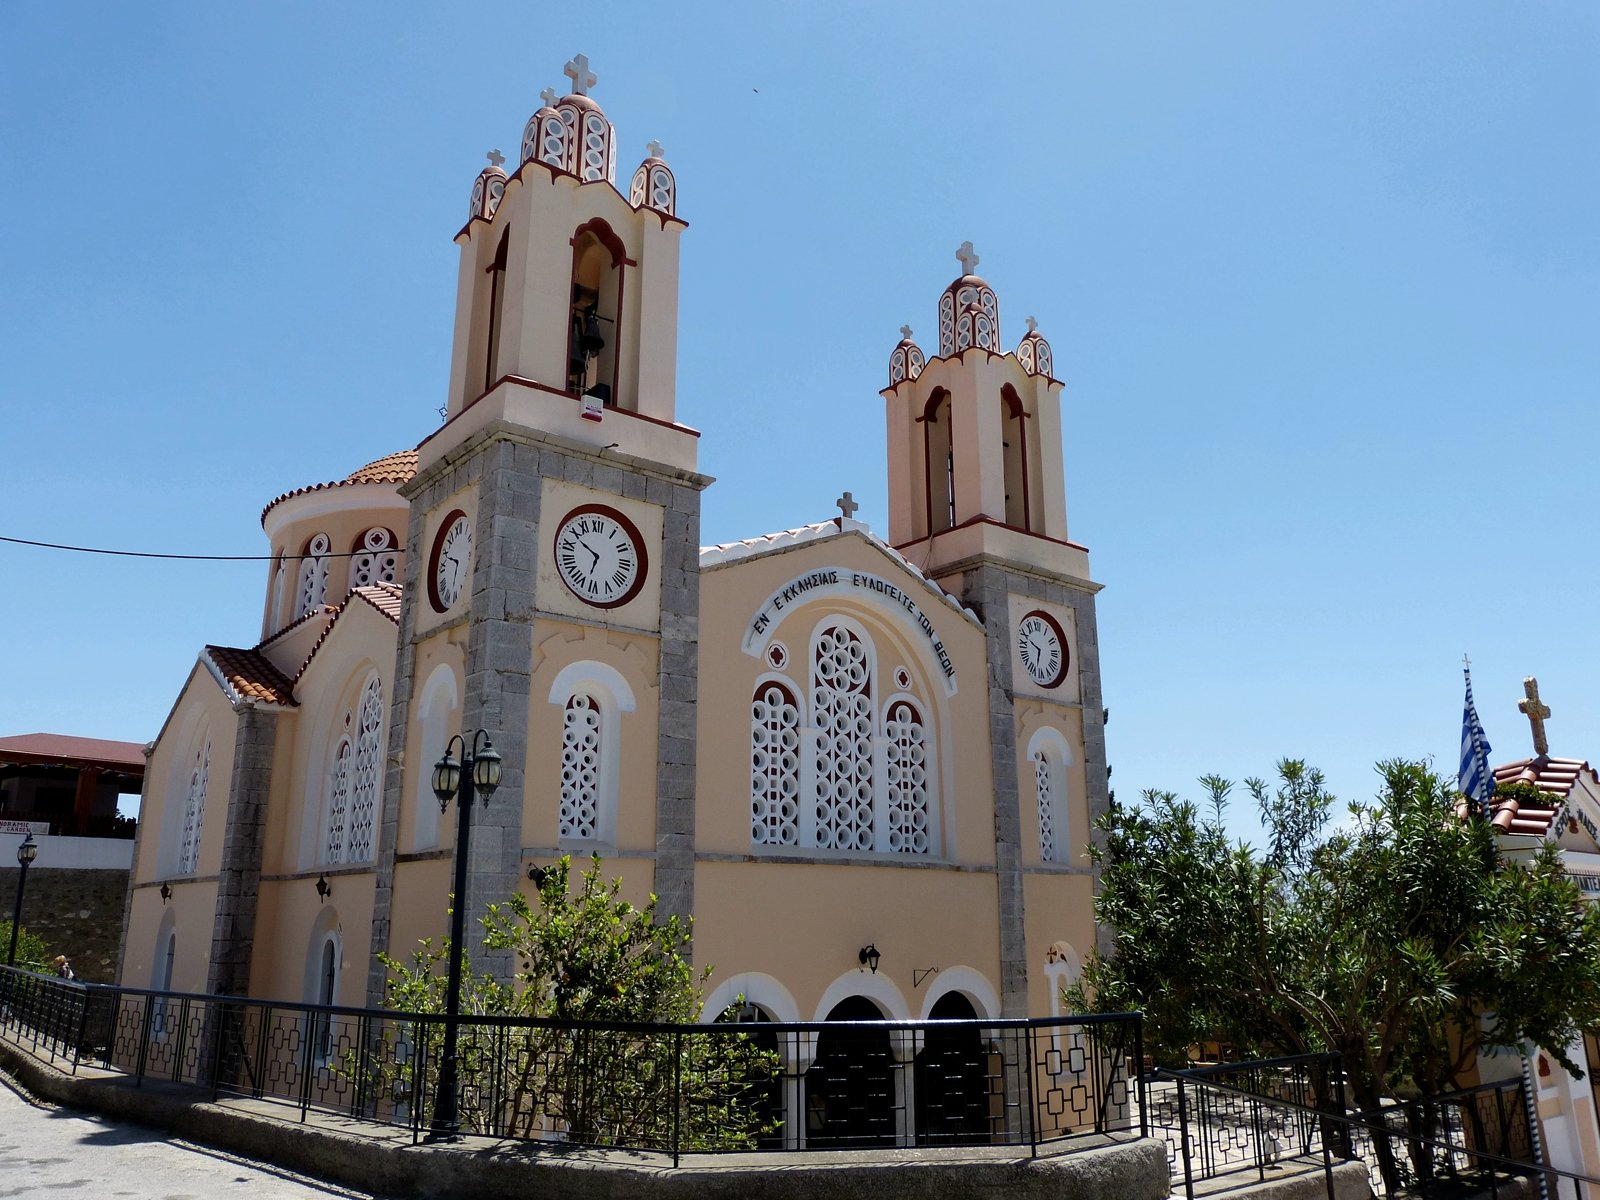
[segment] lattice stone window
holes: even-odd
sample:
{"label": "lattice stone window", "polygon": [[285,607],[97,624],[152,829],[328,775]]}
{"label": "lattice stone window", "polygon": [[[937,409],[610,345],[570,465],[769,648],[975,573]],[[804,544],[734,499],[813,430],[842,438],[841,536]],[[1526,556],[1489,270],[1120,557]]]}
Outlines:
{"label": "lattice stone window", "polygon": [[790,690],[775,681],[759,686],[752,705],[752,839],[755,844],[796,845],[799,838],[800,783],[800,762],[799,709]]}
{"label": "lattice stone window", "polygon": [[343,860],[352,777],[353,748],[349,737],[344,737],[339,741],[329,775],[325,846],[324,857],[328,863],[337,863]]}
{"label": "lattice stone window", "polygon": [[374,676],[365,686],[359,705],[351,797],[349,830],[345,861],[363,862],[372,860],[376,812],[381,784],[383,693],[381,680]]}
{"label": "lattice stone window", "polygon": [[873,717],[869,658],[866,644],[857,634],[839,624],[824,629],[818,638],[812,665],[812,719],[818,733],[814,790],[817,847],[826,849],[873,850],[875,841],[873,813]]}
{"label": "lattice stone window", "polygon": [[1041,857],[1045,861],[1055,861],[1057,856],[1056,825],[1056,799],[1060,770],[1043,752],[1036,752],[1033,757],[1039,816]]}
{"label": "lattice stone window", "polygon": [[320,533],[313,536],[308,543],[301,564],[299,573],[295,619],[299,619],[323,606],[326,597],[331,543],[327,535]]}
{"label": "lattice stone window", "polygon": [[568,700],[564,711],[560,819],[559,834],[562,839],[593,839],[597,837],[599,812],[600,714],[596,701],[588,695],[575,694]]}
{"label": "lattice stone window", "polygon": [[210,745],[208,740],[203,749],[197,756],[186,796],[177,870],[182,874],[192,874],[197,868],[202,833],[203,815],[209,772]]}
{"label": "lattice stone window", "polygon": [[386,528],[376,527],[367,531],[363,537],[356,553],[351,559],[350,574],[350,587],[368,586],[376,582],[397,582],[398,550],[394,543],[394,536]]}
{"label": "lattice stone window", "polygon": [[887,817],[889,848],[892,852],[908,854],[927,854],[930,849],[929,822],[928,745],[927,733],[919,713],[911,704],[898,700],[891,707],[886,724]]}

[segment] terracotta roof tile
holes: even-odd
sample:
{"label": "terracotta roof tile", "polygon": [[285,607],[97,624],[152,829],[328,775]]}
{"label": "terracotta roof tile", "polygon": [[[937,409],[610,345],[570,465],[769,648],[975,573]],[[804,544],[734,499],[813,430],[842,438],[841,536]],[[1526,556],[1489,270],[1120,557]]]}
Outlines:
{"label": "terracotta roof tile", "polygon": [[234,697],[287,706],[296,706],[292,685],[288,678],[264,656],[255,650],[207,645],[202,652],[207,664],[219,681]]}
{"label": "terracotta roof tile", "polygon": [[263,521],[268,513],[280,503],[297,496],[317,491],[358,484],[399,484],[409,481],[415,474],[418,462],[418,451],[414,448],[392,453],[365,465],[343,479],[310,485],[281,494],[266,505],[261,515]]}
{"label": "terracotta roof tile", "polygon": [[142,772],[145,764],[143,744],[48,733],[34,733],[0,738],[0,761],[15,763],[112,766],[122,769]]}
{"label": "terracotta roof tile", "polygon": [[380,581],[371,585],[362,586],[352,589],[352,595],[358,596],[370,604],[399,625],[402,606],[403,588],[399,585]]}
{"label": "terracotta roof tile", "polygon": [[1551,798],[1549,806],[1522,804],[1514,798],[1504,798],[1494,806],[1493,823],[1500,832],[1545,836],[1582,774],[1587,776],[1600,792],[1600,777],[1586,761],[1542,755],[1494,767],[1493,774],[1497,785],[1525,782]]}

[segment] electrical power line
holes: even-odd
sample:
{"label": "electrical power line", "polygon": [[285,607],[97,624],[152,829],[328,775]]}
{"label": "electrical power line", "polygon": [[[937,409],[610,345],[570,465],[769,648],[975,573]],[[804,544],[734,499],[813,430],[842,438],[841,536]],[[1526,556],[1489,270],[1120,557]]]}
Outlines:
{"label": "electrical power line", "polygon": [[[99,555],[151,559],[193,561],[270,561],[313,558],[324,559],[359,556],[383,551],[326,552],[321,554],[249,555],[220,555],[164,553],[123,550],[54,543],[0,535],[0,542],[47,549]],[[399,553],[399,547],[387,547],[389,551]]]}

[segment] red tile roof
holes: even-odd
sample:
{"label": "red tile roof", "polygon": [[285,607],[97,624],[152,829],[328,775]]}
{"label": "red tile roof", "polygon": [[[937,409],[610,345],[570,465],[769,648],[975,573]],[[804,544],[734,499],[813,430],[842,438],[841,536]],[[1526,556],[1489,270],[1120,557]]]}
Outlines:
{"label": "red tile roof", "polygon": [[268,513],[279,504],[294,497],[316,491],[358,484],[401,484],[411,479],[415,474],[418,462],[418,451],[414,448],[392,453],[365,465],[343,479],[310,485],[281,494],[266,505],[260,517],[263,521]]}
{"label": "red tile roof", "polygon": [[296,706],[292,685],[288,678],[264,656],[255,650],[207,645],[202,653],[214,673],[236,697],[287,706]]}
{"label": "red tile roof", "polygon": [[145,765],[144,744],[47,733],[35,733],[0,738],[0,761],[37,765],[102,766],[142,774]]}
{"label": "red tile roof", "polygon": [[1542,755],[1494,767],[1496,785],[1526,782],[1551,799],[1548,805],[1523,804],[1513,798],[1502,799],[1495,805],[1493,824],[1502,832],[1543,836],[1549,832],[1552,822],[1582,775],[1588,776],[1596,791],[1600,793],[1600,776],[1586,761]]}
{"label": "red tile roof", "polygon": [[393,621],[398,625],[400,621],[403,589],[400,585],[380,581],[374,584],[353,588],[351,594],[364,600]]}

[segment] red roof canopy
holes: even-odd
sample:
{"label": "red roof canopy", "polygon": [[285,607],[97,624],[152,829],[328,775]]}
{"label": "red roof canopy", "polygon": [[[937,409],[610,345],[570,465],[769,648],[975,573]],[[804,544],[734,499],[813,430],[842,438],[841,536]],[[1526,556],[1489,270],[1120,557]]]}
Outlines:
{"label": "red roof canopy", "polygon": [[34,733],[0,738],[0,761],[28,765],[95,766],[143,776],[145,764],[144,744],[47,733]]}

